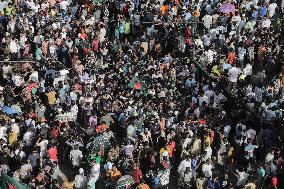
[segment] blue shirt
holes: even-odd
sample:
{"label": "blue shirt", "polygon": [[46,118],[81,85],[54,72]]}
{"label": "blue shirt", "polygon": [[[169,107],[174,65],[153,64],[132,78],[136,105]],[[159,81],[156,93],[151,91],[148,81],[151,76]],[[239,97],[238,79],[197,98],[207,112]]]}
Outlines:
{"label": "blue shirt", "polygon": [[192,159],[191,162],[191,166],[192,172],[195,172],[197,167],[197,160],[196,159]]}
{"label": "blue shirt", "polygon": [[267,12],[267,8],[263,6],[260,7],[260,11],[261,17],[262,17],[266,16]]}

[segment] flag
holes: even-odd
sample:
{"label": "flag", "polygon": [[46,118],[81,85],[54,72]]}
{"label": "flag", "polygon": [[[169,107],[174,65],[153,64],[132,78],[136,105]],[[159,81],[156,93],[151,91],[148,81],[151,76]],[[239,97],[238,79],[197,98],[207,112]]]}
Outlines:
{"label": "flag", "polygon": [[0,188],[3,189],[29,189],[28,185],[18,181],[11,177],[6,174],[2,174],[1,179],[1,183]]}

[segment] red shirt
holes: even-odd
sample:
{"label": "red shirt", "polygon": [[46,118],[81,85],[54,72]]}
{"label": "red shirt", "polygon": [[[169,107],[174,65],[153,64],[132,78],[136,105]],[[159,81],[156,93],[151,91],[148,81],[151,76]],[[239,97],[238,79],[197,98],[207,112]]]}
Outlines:
{"label": "red shirt", "polygon": [[57,147],[51,147],[48,151],[48,152],[50,159],[51,160],[58,161],[58,157],[57,156],[58,152],[57,151]]}
{"label": "red shirt", "polygon": [[134,182],[137,183],[141,182],[140,181],[141,176],[142,178],[142,173],[140,169],[138,168],[136,168],[133,173]]}
{"label": "red shirt", "polygon": [[274,176],[271,181],[272,182],[272,186],[275,188],[277,188],[278,181],[277,177]]}

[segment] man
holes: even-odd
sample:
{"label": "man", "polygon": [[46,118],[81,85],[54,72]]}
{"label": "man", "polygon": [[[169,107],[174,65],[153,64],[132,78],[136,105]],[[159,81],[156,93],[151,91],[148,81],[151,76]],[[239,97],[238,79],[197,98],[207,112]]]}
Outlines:
{"label": "man", "polygon": [[74,169],[76,170],[80,165],[80,163],[83,157],[82,151],[79,149],[79,145],[76,145],[70,152],[70,156],[69,156],[72,163]]}
{"label": "man", "polygon": [[146,184],[144,180],[143,181],[142,179],[141,184],[140,184],[135,188],[138,189],[150,189],[149,185]]}
{"label": "man", "polygon": [[241,72],[241,70],[234,65],[229,69],[228,74],[228,88],[229,92],[231,92],[233,88],[234,92],[237,85],[238,77]]}
{"label": "man", "polygon": [[69,5],[68,1],[64,0],[60,2],[60,8],[66,12],[69,6]]}
{"label": "man", "polygon": [[213,167],[211,159],[208,159],[205,164],[202,165],[202,171],[206,178],[212,178],[212,171]]}
{"label": "man", "polygon": [[74,183],[75,189],[84,189],[86,188],[87,178],[84,174],[84,170],[85,169],[81,168],[79,170],[79,175],[76,175],[75,178]]}
{"label": "man", "polygon": [[169,184],[170,174],[169,164],[165,163],[163,166],[163,167],[158,173],[159,180],[161,185],[165,188],[167,188],[168,184]]}
{"label": "man", "polygon": [[190,156],[188,156],[182,161],[181,162],[178,168],[178,172],[180,175],[184,175],[184,174],[187,168],[188,170],[188,168],[191,169],[191,160]]}
{"label": "man", "polygon": [[120,180],[118,179],[122,176],[120,171],[118,170],[116,166],[112,166],[114,167],[109,171],[109,175],[111,179],[111,180],[114,184],[117,180]]}
{"label": "man", "polygon": [[97,182],[99,178],[100,174],[100,166],[99,162],[95,161],[92,163],[91,174],[92,179],[93,177],[92,182]]}
{"label": "man", "polygon": [[208,14],[206,14],[202,19],[204,26],[207,31],[209,31],[213,22],[212,16]]}

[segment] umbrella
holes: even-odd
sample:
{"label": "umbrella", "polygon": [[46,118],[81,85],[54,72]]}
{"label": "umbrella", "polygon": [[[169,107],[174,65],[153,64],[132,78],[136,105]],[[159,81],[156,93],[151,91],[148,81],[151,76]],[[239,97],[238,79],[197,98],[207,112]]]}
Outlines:
{"label": "umbrella", "polygon": [[222,4],[219,8],[219,12],[226,13],[234,12],[235,10],[235,6],[233,4],[227,3],[226,4]]}
{"label": "umbrella", "polygon": [[19,114],[16,110],[8,106],[4,106],[2,109],[2,112],[8,114],[8,115]]}
{"label": "umbrella", "polygon": [[133,177],[129,175],[124,175],[126,176],[123,176],[118,180],[116,185],[116,189],[121,189],[128,185],[130,185],[134,184],[134,182]]}

